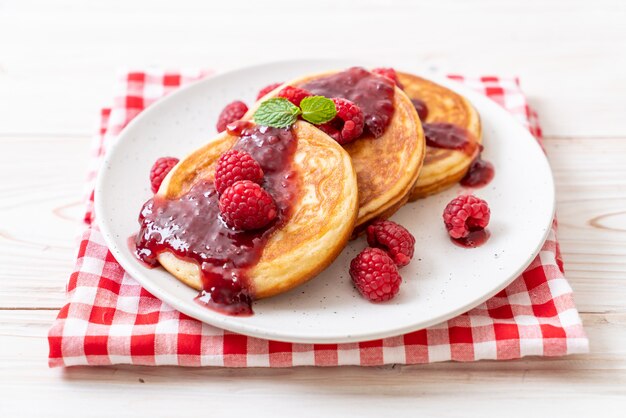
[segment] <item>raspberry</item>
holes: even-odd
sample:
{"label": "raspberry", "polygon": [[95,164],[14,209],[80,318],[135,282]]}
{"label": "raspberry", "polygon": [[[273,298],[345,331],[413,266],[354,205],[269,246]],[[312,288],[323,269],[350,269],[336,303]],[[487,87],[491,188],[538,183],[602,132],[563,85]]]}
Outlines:
{"label": "raspberry", "polygon": [[386,251],[399,268],[405,266],[412,260],[414,252],[415,239],[410,232],[400,225],[391,221],[377,221],[367,227],[367,242],[372,247],[379,248]]}
{"label": "raspberry", "polygon": [[291,86],[287,86],[278,92],[277,97],[287,98],[290,102],[297,106],[300,106],[300,104],[303,99],[313,95],[308,91],[301,88]]}
{"label": "raspberry", "polygon": [[354,284],[361,294],[367,299],[373,302],[381,302],[389,300],[395,296],[398,292],[402,279],[392,259],[381,249],[367,247],[358,256],[351,261],[350,268],[350,274]]}
{"label": "raspberry", "polygon": [[272,196],[259,185],[249,180],[236,181],[232,186],[226,189],[219,199],[219,207],[222,218],[227,225],[232,228],[238,230],[250,230],[262,228],[267,225],[277,217],[277,208]]}
{"label": "raspberry", "polygon": [[226,129],[227,125],[238,120],[242,118],[248,110],[248,108],[246,104],[240,101],[234,101],[226,106],[220,113],[216,127],[218,132],[222,132]]}
{"label": "raspberry", "polygon": [[356,139],[363,133],[364,125],[364,116],[362,110],[354,103],[348,100],[339,98],[333,98],[337,111],[337,115],[332,121],[318,126],[322,130],[334,139],[340,144],[346,144]]}
{"label": "raspberry", "polygon": [[256,98],[257,101],[284,83],[278,82],[277,83],[273,83],[264,87],[264,88],[260,90]]}
{"label": "raspberry", "polygon": [[388,78],[392,80],[398,87],[402,89],[403,87],[399,80],[396,72],[395,69],[389,67],[387,68],[376,68],[371,70],[371,72]]}
{"label": "raspberry", "polygon": [[462,195],[449,202],[443,213],[443,220],[450,236],[455,239],[463,238],[469,235],[470,232],[483,229],[488,225],[490,218],[490,210],[486,201],[471,195]]}
{"label": "raspberry", "polygon": [[246,152],[235,150],[229,150],[221,155],[217,162],[215,173],[215,188],[221,195],[225,190],[236,182],[242,180],[249,180],[258,184],[262,183],[264,174],[260,165],[251,155]]}
{"label": "raspberry", "polygon": [[150,177],[151,189],[153,193],[157,193],[158,190],[164,179],[171,170],[179,161],[177,158],[171,157],[162,157],[157,160],[152,167],[150,171]]}

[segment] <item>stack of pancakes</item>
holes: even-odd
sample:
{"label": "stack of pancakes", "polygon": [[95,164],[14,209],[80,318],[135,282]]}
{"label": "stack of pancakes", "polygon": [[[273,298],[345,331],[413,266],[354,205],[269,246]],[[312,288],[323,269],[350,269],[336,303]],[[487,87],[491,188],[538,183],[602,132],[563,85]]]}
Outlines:
{"label": "stack of pancakes", "polygon": [[[393,116],[383,135],[376,139],[366,135],[342,147],[322,131],[305,121],[298,121],[293,128],[298,141],[293,166],[301,193],[292,205],[291,215],[284,225],[274,231],[263,250],[260,260],[246,271],[252,296],[257,299],[282,293],[310,279],[327,267],[340,253],[350,238],[362,232],[371,221],[389,217],[407,202],[444,190],[459,181],[465,174],[475,156],[456,150],[427,146],[421,123],[443,122],[455,124],[469,132],[471,137],[480,144],[481,130],[478,114],[466,99],[446,88],[411,74],[400,73],[399,78],[403,88],[395,87]],[[211,180],[218,157],[236,143],[237,137],[224,132],[184,159],[167,175],[157,194],[170,200],[178,198],[199,181]],[[179,280],[198,290],[202,290],[201,270],[196,263],[176,257],[172,252],[164,251],[158,257],[160,264]],[[286,85],[298,86],[333,73],[326,73],[302,77],[282,85],[259,100],[243,118],[250,120],[261,101],[274,96]],[[428,109],[428,116],[421,121],[413,103],[415,99],[423,101]]]}

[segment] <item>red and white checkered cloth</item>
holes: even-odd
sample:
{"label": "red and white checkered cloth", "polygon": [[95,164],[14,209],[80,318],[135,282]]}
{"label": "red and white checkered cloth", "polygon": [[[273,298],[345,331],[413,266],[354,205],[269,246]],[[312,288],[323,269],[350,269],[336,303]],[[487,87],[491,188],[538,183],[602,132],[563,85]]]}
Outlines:
{"label": "red and white checkered cloth", "polygon": [[[89,174],[89,190],[85,220],[87,227],[80,244],[76,266],[68,285],[68,302],[61,310],[49,333],[49,365],[55,366],[128,364],[149,365],[268,367],[356,365],[371,366],[392,363],[414,364],[452,360],[511,359],[529,355],[557,356],[588,351],[588,342],[572,297],[572,291],[564,276],[556,234],[556,223],[537,257],[519,278],[491,299],[459,317],[430,328],[382,340],[345,344],[295,344],[264,340],[231,333],[200,322],[176,311],[150,294],[122,269],[108,250],[96,224],[93,209],[93,184],[99,163],[109,144],[115,141],[122,128],[147,106],[178,87],[207,74],[202,72],[176,72],[148,71],[122,73],[113,107],[102,110],[101,130],[95,140],[93,169]],[[449,76],[459,82],[488,96],[509,111],[539,139],[541,133],[535,114],[528,106],[517,79],[490,77],[472,78]]]}

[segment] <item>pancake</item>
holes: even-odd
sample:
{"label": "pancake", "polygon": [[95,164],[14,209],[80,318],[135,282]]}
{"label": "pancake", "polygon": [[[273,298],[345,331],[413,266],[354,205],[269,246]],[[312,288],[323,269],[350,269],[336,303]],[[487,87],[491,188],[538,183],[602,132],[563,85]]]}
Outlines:
{"label": "pancake", "polygon": [[405,73],[398,73],[398,77],[404,88],[405,92],[409,98],[421,100],[427,106],[428,114],[422,122],[427,130],[427,124],[452,124],[466,131],[468,138],[475,146],[470,147],[469,152],[452,149],[434,147],[427,144],[424,165],[410,196],[411,201],[438,193],[450,187],[462,179],[467,172],[472,162],[478,155],[482,138],[481,125],[479,115],[469,101],[462,96],[443,86],[417,76]]}
{"label": "pancake", "polygon": [[[362,232],[370,221],[388,218],[406,203],[421,170],[426,148],[424,136],[419,118],[411,101],[402,90],[394,86],[393,103],[394,110],[388,125],[380,137],[375,138],[370,134],[366,134],[352,142],[343,146],[352,159],[352,163],[356,171],[359,197],[359,210],[355,228],[355,234]],[[304,76],[284,84],[266,95],[260,101],[274,96],[287,85],[307,88],[307,84],[340,73],[339,70],[324,73]],[[245,117],[251,117],[258,106],[258,101]]]}
{"label": "pancake", "polygon": [[[248,291],[253,299],[269,297],[286,291],[308,280],[327,267],[344,248],[352,232],[357,213],[357,186],[356,175],[349,156],[345,150],[324,133],[305,122],[296,122],[291,131],[298,140],[291,164],[297,188],[290,205],[290,213],[281,225],[270,232],[257,262],[245,269]],[[204,181],[213,182],[215,163],[221,154],[235,145],[238,140],[238,136],[224,132],[180,162],[167,176],[160,187],[157,196],[167,199],[176,199],[188,192],[197,184]],[[159,263],[169,272],[185,284],[197,290],[203,290],[203,276],[197,262],[189,261],[176,255],[171,251],[163,251],[158,256]]]}

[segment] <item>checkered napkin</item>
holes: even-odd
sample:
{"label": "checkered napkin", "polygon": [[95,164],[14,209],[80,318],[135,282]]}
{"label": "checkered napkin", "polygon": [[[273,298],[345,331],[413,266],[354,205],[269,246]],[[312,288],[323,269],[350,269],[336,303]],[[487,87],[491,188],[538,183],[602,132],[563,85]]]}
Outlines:
{"label": "checkered napkin", "polygon": [[[525,271],[508,287],[486,302],[468,312],[437,326],[403,335],[367,342],[343,344],[296,344],[264,340],[236,334],[202,323],[175,310],[150,294],[122,269],[110,253],[95,222],[93,207],[93,184],[99,163],[108,145],[115,141],[122,128],[147,106],[178,87],[207,75],[201,72],[176,72],[146,71],[121,74],[113,107],[102,110],[100,133],[95,137],[93,167],[89,174],[86,227],[80,243],[75,270],[71,275],[67,288],[68,303],[62,308],[49,333],[49,365],[55,366],[128,364],[157,365],[251,367],[268,367],[356,365],[371,366],[392,363],[414,364],[452,360],[469,361],[484,359],[512,359],[530,355],[556,356],[587,352],[588,342],[572,297],[572,291],[565,278],[556,235],[556,221],[539,254]],[[541,133],[535,114],[529,107],[516,79],[493,77],[469,78],[455,75],[449,77],[488,96],[507,110],[539,139]]]}

